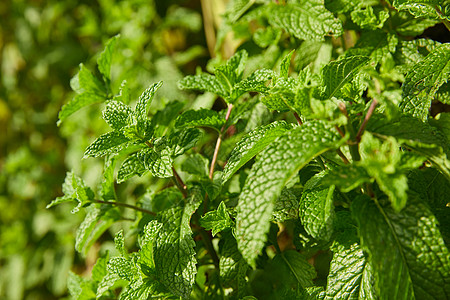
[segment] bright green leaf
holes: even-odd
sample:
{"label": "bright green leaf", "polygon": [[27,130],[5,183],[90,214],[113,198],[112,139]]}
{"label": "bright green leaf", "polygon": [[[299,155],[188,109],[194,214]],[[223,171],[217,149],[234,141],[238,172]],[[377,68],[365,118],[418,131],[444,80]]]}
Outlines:
{"label": "bright green leaf", "polygon": [[325,35],[333,34],[335,36],[341,35],[343,31],[341,22],[334,18],[333,14],[326,9],[323,4],[323,1],[315,0],[307,0],[309,1],[304,1],[300,4],[274,5],[268,10],[268,20],[271,25],[285,30],[299,39],[310,40],[323,41]]}
{"label": "bright green leaf", "polygon": [[311,121],[290,131],[276,140],[262,152],[258,160],[253,166],[241,193],[237,209],[238,213],[236,219],[236,234],[239,248],[244,258],[254,267],[256,258],[264,245],[269,228],[275,201],[280,195],[285,183],[313,158],[328,150],[337,148],[344,141],[335,132],[333,128],[319,121]]}
{"label": "bright green leaf", "polygon": [[180,115],[177,119],[175,124],[175,128],[188,126],[197,127],[207,127],[212,128],[219,131],[225,123],[225,119],[223,118],[215,111],[207,109],[201,109],[197,110],[189,110]]}
{"label": "bright green leaf", "polygon": [[159,230],[155,242],[153,250],[156,270],[159,280],[173,293],[178,296],[188,299],[190,295],[192,287],[195,281],[196,269],[196,253],[194,249],[195,243],[192,237],[192,232],[190,226],[190,220],[192,215],[200,204],[201,200],[201,194],[197,191],[193,191],[187,201],[184,208],[173,208],[161,213],[159,221],[163,224]]}
{"label": "bright green leaf", "polygon": [[129,124],[131,120],[133,112],[130,107],[126,105],[122,102],[112,100],[107,102],[106,107],[102,114],[105,121],[109,124],[111,128],[115,130],[119,130]]}
{"label": "bright green leaf", "polygon": [[321,99],[328,99],[334,96],[338,97],[341,89],[345,84],[349,82],[358,74],[359,70],[369,62],[369,58],[364,56],[349,56],[351,57],[344,58],[331,62],[322,68],[322,72],[324,88],[321,94]]}
{"label": "bright green leaf", "polygon": [[101,74],[108,80],[110,79],[110,74],[111,64],[112,54],[114,50],[115,46],[120,35],[117,35],[108,40],[106,44],[105,48],[100,54],[97,60],[98,68]]}
{"label": "bright green leaf", "polygon": [[208,230],[212,230],[212,235],[215,236],[219,232],[229,228],[233,225],[233,223],[227,211],[225,203],[221,202],[218,207],[217,210],[211,211],[207,213],[201,217],[200,222],[201,226]]}
{"label": "bright green leaf", "polygon": [[121,132],[111,131],[100,136],[86,149],[84,154],[84,158],[91,157],[99,157],[107,155],[112,153],[116,153],[125,148],[129,139],[124,136]]}
{"label": "bright green leaf", "polygon": [[143,92],[139,98],[135,108],[135,115],[137,120],[143,120],[147,119],[148,109],[149,106],[156,92],[162,85],[162,81],[153,84]]}
{"label": "bright green leaf", "polygon": [[450,44],[442,44],[425,57],[424,59],[413,66],[406,76],[405,81],[402,86],[403,95],[402,93],[403,100],[400,106],[403,112],[410,114],[422,120],[426,120],[428,118],[430,106],[433,99],[440,86],[447,82],[450,75]]}
{"label": "bright green leaf", "polygon": [[278,137],[284,134],[289,130],[293,128],[293,126],[283,121],[278,121],[268,125],[259,127],[254,130],[245,136],[237,143],[228,160],[223,173],[223,181],[225,182],[229,180],[233,174],[249,161],[251,159],[268,146]]}

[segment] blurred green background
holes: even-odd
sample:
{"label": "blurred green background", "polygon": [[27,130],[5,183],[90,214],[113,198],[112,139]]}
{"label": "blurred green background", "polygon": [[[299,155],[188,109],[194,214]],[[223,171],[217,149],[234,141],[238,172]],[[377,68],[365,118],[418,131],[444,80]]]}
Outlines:
{"label": "blurred green background", "polygon": [[61,187],[66,171],[72,169],[91,186],[98,186],[102,164],[101,160],[81,160],[85,148],[100,133],[105,131],[105,123],[99,117],[100,105],[85,108],[72,116],[59,127],[56,126],[60,107],[74,96],[70,88],[70,78],[77,73],[80,62],[94,70],[96,56],[110,37],[120,33],[121,37],[113,58],[112,85],[117,91],[123,79],[127,80],[134,97],[139,94],[152,82],[163,80],[164,86],[160,93],[159,103],[173,99],[182,99],[187,96],[176,88],[176,81],[185,73],[194,73],[196,65],[204,65],[209,58],[207,43],[203,29],[200,1],[163,1],[135,0],[129,1],[101,0],[95,1],[61,0],[2,0],[0,6],[0,299],[59,299],[68,297],[66,283],[69,269],[88,276],[96,257],[81,258],[74,250],[74,234],[84,214],[70,214],[71,207],[63,205],[48,210],[44,207],[54,198],[61,195]]}

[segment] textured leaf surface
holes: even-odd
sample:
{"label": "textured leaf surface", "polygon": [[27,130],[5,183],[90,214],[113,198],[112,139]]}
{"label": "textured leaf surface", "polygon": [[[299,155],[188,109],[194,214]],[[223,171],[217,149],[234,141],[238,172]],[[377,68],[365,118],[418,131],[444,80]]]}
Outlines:
{"label": "textured leaf surface", "polygon": [[333,254],[333,258],[331,262],[329,274],[327,279],[326,300],[337,299],[375,299],[377,298],[375,293],[372,270],[360,246],[356,243],[346,243],[342,244],[334,245],[335,249]]}
{"label": "textured leaf surface", "polygon": [[125,147],[125,143],[129,142],[128,138],[127,138],[120,132],[115,131],[111,131],[102,135],[95,140],[86,150],[84,154],[84,158],[91,157],[99,157],[104,156],[111,153],[117,152]]}
{"label": "textured leaf surface", "polygon": [[299,39],[310,40],[323,41],[325,35],[333,34],[333,35],[338,36],[342,34],[342,25],[340,21],[334,18],[333,14],[327,10],[325,8],[322,1],[312,0],[302,1],[301,5],[290,4],[284,5],[275,5],[271,7],[268,13],[269,23],[274,26],[285,30]]}
{"label": "textured leaf surface", "polygon": [[162,81],[153,84],[143,92],[139,98],[135,108],[135,113],[137,120],[143,120],[147,119],[148,109],[149,106],[156,92],[162,85]]}
{"label": "textured leaf surface", "polygon": [[115,130],[119,130],[127,125],[131,121],[132,111],[130,107],[126,105],[122,102],[112,100],[107,102],[106,107],[102,114],[105,121]]}
{"label": "textured leaf surface", "polygon": [[338,96],[340,90],[344,85],[352,80],[358,73],[360,69],[368,63],[370,59],[364,56],[353,56],[344,58],[331,62],[322,68],[322,72],[323,80],[325,87],[321,95],[321,99],[328,99],[334,96]]}
{"label": "textured leaf surface", "polygon": [[256,71],[250,75],[246,78],[235,85],[235,89],[241,93],[246,92],[254,92],[265,93],[270,89],[266,85],[267,82],[273,78],[274,74],[273,70],[262,69]]}
{"label": "textured leaf surface", "polygon": [[334,186],[327,188],[316,188],[304,191],[300,200],[299,212],[299,216],[303,226],[304,226],[306,232],[316,239],[321,240],[328,241],[333,233],[334,207],[333,203],[334,199],[333,194],[334,190]]}
{"label": "textured leaf surface", "polygon": [[291,190],[287,189],[283,189],[283,190],[279,198],[276,200],[273,214],[274,218],[277,222],[283,222],[290,219],[297,219],[299,211],[299,199]]}
{"label": "textured leaf surface", "polygon": [[101,73],[109,80],[110,78],[111,61],[113,52],[117,41],[120,36],[121,35],[117,35],[108,40],[106,44],[105,49],[100,54],[97,60],[98,68]]}
{"label": "textured leaf surface", "polygon": [[372,62],[376,63],[380,63],[389,53],[393,53],[396,49],[398,41],[397,35],[389,34],[381,30],[375,30],[371,31],[365,32],[357,42],[355,46],[351,48],[346,51],[346,56],[363,56],[370,57]]}
{"label": "textured leaf surface", "polygon": [[215,76],[209,74],[203,73],[205,74],[187,76],[182,79],[178,82],[178,87],[181,89],[204,91],[211,92],[225,98],[229,93],[223,85]]}
{"label": "textured leaf surface", "polygon": [[310,287],[314,285],[312,280],[317,276],[316,272],[313,266],[309,264],[307,260],[303,255],[298,252],[294,250],[288,250],[274,257],[274,264],[285,264],[302,288]]}
{"label": "textured leaf surface", "polygon": [[202,136],[201,131],[195,128],[188,128],[183,130],[175,132],[169,137],[172,150],[172,155],[173,157],[181,155],[193,147],[194,147],[197,142]]}
{"label": "textured leaf surface", "polygon": [[389,207],[378,206],[368,197],[358,197],[352,204],[353,214],[358,223],[359,233],[364,250],[369,253],[381,299],[430,299],[447,299],[450,292],[450,254],[443,241],[437,226],[437,221],[427,206],[420,200],[414,197],[410,197],[406,206],[400,213],[396,213]]}
{"label": "textured leaf surface", "polygon": [[394,7],[399,10],[406,9],[416,17],[430,17],[438,19],[445,19],[450,20],[450,12],[449,5],[448,1],[442,0],[394,0],[393,3]]}
{"label": "textured leaf surface", "polygon": [[414,65],[405,77],[405,81],[402,86],[402,95],[403,99],[400,108],[401,106],[402,111],[420,119],[425,120],[427,119],[432,100],[441,85],[448,81],[450,74],[450,44],[442,44],[425,57],[426,58]]}
{"label": "textured leaf surface", "polygon": [[328,150],[338,147],[342,141],[339,135],[335,134],[332,128],[321,122],[313,121],[296,128],[274,141],[271,146],[264,150],[250,172],[240,197],[238,206],[236,234],[239,250],[250,265],[254,266],[254,262],[261,250],[266,240],[266,233],[268,232],[274,207],[274,202],[280,195],[285,183],[313,158]]}
{"label": "textured leaf surface", "polygon": [[190,220],[192,215],[200,204],[201,200],[201,196],[198,192],[194,191],[184,208],[173,208],[168,210],[161,214],[160,221],[163,224],[159,231],[154,243],[154,258],[157,275],[161,282],[174,294],[187,299],[189,298],[192,286],[194,284],[197,271],[196,266],[196,253],[194,249],[195,243],[192,237],[192,232],[190,226]]}
{"label": "textured leaf surface", "polygon": [[119,169],[117,177],[117,183],[121,183],[127,180],[133,176],[136,175],[140,176],[146,172],[145,167],[142,162],[139,158],[138,153],[134,153],[127,157]]}
{"label": "textured leaf surface", "polygon": [[224,182],[228,181],[234,173],[251,159],[268,146],[278,137],[284,134],[289,130],[293,128],[293,126],[283,121],[277,121],[268,125],[259,127],[254,130],[241,139],[236,145],[232,152],[223,172],[222,176]]}
{"label": "textured leaf surface", "polygon": [[146,148],[139,152],[138,156],[145,168],[151,172],[153,176],[163,178],[167,178],[172,176],[172,166],[173,162],[172,158],[170,154],[171,153],[170,148],[167,147],[162,149]]}
{"label": "textured leaf surface", "polygon": [[193,126],[200,127],[207,127],[212,128],[220,132],[221,127],[225,124],[225,119],[220,117],[220,115],[215,111],[207,109],[201,109],[199,110],[189,110],[185,112],[176,119],[175,127]]}

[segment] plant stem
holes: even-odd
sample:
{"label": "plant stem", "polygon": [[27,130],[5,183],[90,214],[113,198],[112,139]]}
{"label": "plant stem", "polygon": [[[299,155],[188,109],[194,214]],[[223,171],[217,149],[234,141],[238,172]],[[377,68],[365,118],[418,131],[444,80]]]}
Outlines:
{"label": "plant stem", "polygon": [[174,167],[172,166],[173,178],[175,183],[177,187],[181,192],[182,193],[184,198],[188,197],[187,196],[187,187],[185,183],[183,181],[179,175],[176,171]]}
{"label": "plant stem", "polygon": [[227,122],[230,116],[233,106],[232,104],[228,104],[228,108],[225,119],[225,123],[222,127],[219,134],[216,144],[214,153],[210,168],[209,177],[211,179],[213,178],[214,168],[215,170],[215,165],[217,160],[218,154],[221,144],[222,140],[222,136],[226,126],[226,122]]}
{"label": "plant stem", "polygon": [[355,131],[352,124],[352,121],[348,114],[345,103],[341,102],[340,102],[338,108],[339,106],[339,109],[342,113],[347,119],[347,123],[345,126],[346,130],[350,135],[350,139],[352,139],[348,142],[350,153],[352,157],[353,161],[357,161],[361,160],[360,153],[359,155],[358,143],[355,141],[356,137]]}
{"label": "plant stem", "polygon": [[343,153],[340,149],[339,147],[338,149],[336,149],[337,154],[339,155],[344,162],[345,164],[349,164],[349,162],[345,155]]}
{"label": "plant stem", "polygon": [[345,135],[343,131],[336,125],[335,126],[336,131],[337,130],[341,137],[345,137]]}
{"label": "plant stem", "polygon": [[136,206],[124,203],[113,201],[94,200],[91,202],[103,204],[114,205],[128,208],[148,214],[154,216],[156,216],[156,213],[153,212]]}
{"label": "plant stem", "polygon": [[376,106],[378,103],[376,99],[373,99],[373,100],[365,117],[362,124],[361,125],[356,136],[356,141],[359,143],[361,139],[361,137],[368,122],[374,111]]}
{"label": "plant stem", "polygon": [[298,112],[293,112],[294,115],[299,125],[302,125],[303,123],[300,117],[297,113]]}

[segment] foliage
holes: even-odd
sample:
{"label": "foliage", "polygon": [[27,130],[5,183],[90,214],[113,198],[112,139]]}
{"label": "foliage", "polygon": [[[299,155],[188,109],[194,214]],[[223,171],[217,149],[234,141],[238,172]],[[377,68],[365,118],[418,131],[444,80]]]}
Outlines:
{"label": "foliage", "polygon": [[[126,58],[127,49],[137,52],[139,39],[114,32],[91,64],[82,65],[70,82],[75,95],[60,110],[58,125],[72,143],[84,147],[84,169],[74,163],[63,184],[61,195],[47,205],[50,211],[67,209],[71,202],[75,215],[84,217],[75,234],[75,248],[81,258],[96,260],[89,277],[74,266],[68,276],[67,284],[70,295],[76,299],[180,299],[446,299],[450,296],[449,208],[450,154],[449,115],[447,111],[450,48],[448,44],[420,36],[427,28],[440,23],[450,28],[447,1],[330,1],[308,0],[264,1],[230,0],[227,6],[213,47],[208,47],[216,57],[210,60],[202,71],[202,62],[194,55],[184,59],[181,53],[153,51],[155,73],[139,76],[139,63],[149,64],[137,55]],[[196,14],[178,6],[157,28],[178,27],[195,31]],[[93,124],[89,134],[76,126],[79,121],[87,128]],[[204,10],[205,27],[211,21]],[[187,62],[201,65],[195,71]],[[84,143],[74,140],[81,136]]]}

